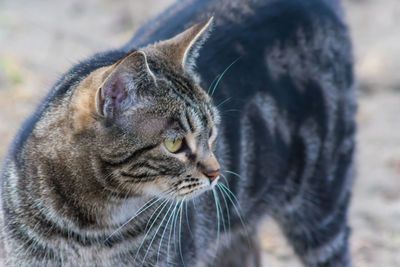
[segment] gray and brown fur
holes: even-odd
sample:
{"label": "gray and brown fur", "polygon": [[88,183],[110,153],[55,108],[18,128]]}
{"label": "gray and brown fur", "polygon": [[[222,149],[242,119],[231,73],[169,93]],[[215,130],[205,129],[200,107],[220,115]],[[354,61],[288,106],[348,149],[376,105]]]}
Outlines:
{"label": "gray and brown fur", "polygon": [[[347,266],[351,264],[348,248],[349,228],[347,222],[347,210],[351,192],[355,128],[351,45],[338,2],[327,0],[207,1],[189,0],[178,2],[158,17],[141,28],[130,42],[119,50],[99,54],[75,66],[59,80],[35,113],[25,124],[16,138],[6,158],[2,174],[1,209],[2,249],[8,266],[260,266],[256,231],[258,223],[266,214],[276,219],[295,251],[306,266]],[[185,145],[178,154],[169,153],[163,145],[164,140],[185,137]],[[219,178],[210,176],[220,165],[221,171]],[[218,83],[212,81],[230,66]],[[218,184],[228,186],[235,198],[222,188]]]}

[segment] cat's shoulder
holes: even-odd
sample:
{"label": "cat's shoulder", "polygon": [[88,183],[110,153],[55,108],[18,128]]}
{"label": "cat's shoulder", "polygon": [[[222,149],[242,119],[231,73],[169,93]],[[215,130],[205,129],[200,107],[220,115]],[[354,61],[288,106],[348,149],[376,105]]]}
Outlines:
{"label": "cat's shoulder", "polygon": [[[45,97],[31,116],[27,118],[18,132],[14,139],[6,156],[5,162],[11,160],[18,163],[18,154],[21,152],[26,141],[32,132],[38,121],[42,118],[44,113],[48,108],[52,104],[62,97],[71,90],[81,81],[94,70],[104,66],[111,65],[127,54],[122,50],[112,50],[110,51],[95,54],[87,59],[75,64],[71,69],[61,76],[50,91]],[[4,166],[5,169],[8,166]]]}

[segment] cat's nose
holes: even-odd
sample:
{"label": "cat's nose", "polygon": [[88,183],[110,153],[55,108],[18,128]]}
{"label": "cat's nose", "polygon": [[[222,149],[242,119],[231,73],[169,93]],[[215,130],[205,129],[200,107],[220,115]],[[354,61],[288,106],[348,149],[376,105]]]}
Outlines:
{"label": "cat's nose", "polygon": [[220,169],[216,170],[208,170],[206,174],[205,172],[205,174],[210,181],[211,182],[215,180],[220,174]]}
{"label": "cat's nose", "polygon": [[202,165],[203,165],[203,173],[210,181],[211,182],[215,180],[220,174],[220,166],[215,156],[211,156],[204,161]]}

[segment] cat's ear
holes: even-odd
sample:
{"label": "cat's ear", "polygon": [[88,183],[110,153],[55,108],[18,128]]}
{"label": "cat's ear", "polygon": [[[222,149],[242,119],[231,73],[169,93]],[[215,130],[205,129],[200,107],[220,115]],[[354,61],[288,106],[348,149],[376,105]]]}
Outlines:
{"label": "cat's ear", "polygon": [[206,21],[199,23],[170,39],[158,43],[154,46],[168,57],[169,62],[173,64],[176,67],[184,71],[192,71],[194,67],[196,58],[198,57],[198,52],[204,42],[207,38],[212,28],[213,16]]}
{"label": "cat's ear", "polygon": [[115,117],[115,116],[136,103],[136,96],[138,85],[143,84],[155,83],[155,77],[148,65],[145,52],[139,51],[135,51],[116,64],[113,70],[105,80],[96,93],[95,100],[96,113],[102,117],[111,118]]}

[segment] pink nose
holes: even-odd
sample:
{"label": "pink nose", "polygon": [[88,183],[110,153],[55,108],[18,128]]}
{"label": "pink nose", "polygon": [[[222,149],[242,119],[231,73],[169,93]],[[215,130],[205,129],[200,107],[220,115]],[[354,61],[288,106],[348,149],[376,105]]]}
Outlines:
{"label": "pink nose", "polygon": [[220,174],[220,166],[216,158],[212,153],[208,158],[201,163],[203,171],[202,171],[205,176],[210,180],[210,182],[214,181]]}
{"label": "pink nose", "polygon": [[216,169],[218,170],[207,170],[204,172],[205,176],[207,176],[209,178],[210,182],[214,181],[220,174],[220,169]]}

